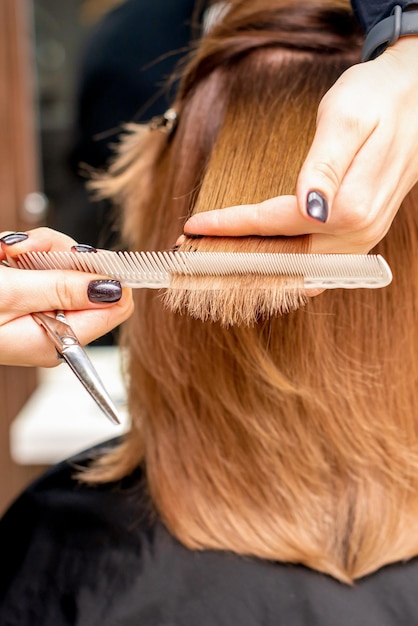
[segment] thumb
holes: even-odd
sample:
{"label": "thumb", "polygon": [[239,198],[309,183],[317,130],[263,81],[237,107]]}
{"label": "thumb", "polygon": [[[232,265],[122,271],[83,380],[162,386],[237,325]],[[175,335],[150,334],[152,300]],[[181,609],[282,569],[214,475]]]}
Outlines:
{"label": "thumb", "polygon": [[297,198],[299,210],[304,217],[312,218],[320,222],[327,222],[330,218],[335,199],[347,173],[351,166],[357,154],[373,132],[374,126],[366,123],[362,124],[360,119],[356,118],[351,108],[347,109],[347,105],[341,105],[341,98],[333,98],[331,91],[324,97],[319,108],[317,122],[317,127],[313,142],[300,172],[297,183]]}
{"label": "thumb", "polygon": [[2,294],[1,311],[3,316],[10,317],[17,314],[22,315],[33,312],[46,311],[61,309],[66,311],[96,308],[109,305],[120,300],[123,292],[119,282],[107,279],[103,276],[72,271],[48,270],[21,270],[10,268],[0,268],[0,282]]}

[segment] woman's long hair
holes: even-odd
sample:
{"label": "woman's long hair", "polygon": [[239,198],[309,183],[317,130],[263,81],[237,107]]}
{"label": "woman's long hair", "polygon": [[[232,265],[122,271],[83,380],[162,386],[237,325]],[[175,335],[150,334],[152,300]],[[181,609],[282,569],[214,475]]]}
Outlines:
{"label": "woman's long hair", "polygon": [[[417,192],[412,192],[405,200],[387,236],[378,248],[392,266],[394,282],[383,290],[329,291],[311,300],[305,308],[280,317],[260,318],[253,326],[222,326],[171,312],[164,307],[161,294],[151,290],[136,291],[136,311],[126,330],[129,359],[129,408],[133,427],[120,447],[98,461],[83,478],[92,481],[116,480],[143,462],[151,500],[171,533],[189,548],[227,550],[272,560],[301,563],[347,582],[371,572],[388,563],[418,555],[418,341],[416,320],[418,219]],[[360,37],[346,2],[321,0],[302,3],[279,0],[234,1],[224,18],[200,43],[185,70],[177,99],[178,127],[172,136],[142,128],[130,132],[108,178],[101,183],[103,192],[114,196],[124,205],[126,238],[133,249],[170,249],[196,203],[206,210],[239,203],[254,202],[282,193],[294,193],[297,174],[312,140],[319,100],[338,76],[358,58]]]}

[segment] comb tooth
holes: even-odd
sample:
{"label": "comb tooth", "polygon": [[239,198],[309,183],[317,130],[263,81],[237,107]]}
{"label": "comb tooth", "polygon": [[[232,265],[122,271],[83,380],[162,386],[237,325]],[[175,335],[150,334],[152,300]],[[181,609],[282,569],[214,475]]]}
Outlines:
{"label": "comb tooth", "polygon": [[145,276],[149,276],[152,274],[153,270],[154,269],[152,264],[146,253],[143,252],[141,253],[136,254],[133,260],[137,263],[144,277]]}
{"label": "comb tooth", "polygon": [[26,255],[24,255],[26,259],[26,261],[32,265],[34,269],[43,269],[42,265],[39,260],[38,257],[37,253],[34,253],[30,252]]}
{"label": "comb tooth", "polygon": [[194,256],[199,254],[198,252],[188,253],[182,251],[177,253],[173,253],[173,261],[175,261],[178,267],[178,273],[183,274],[193,273],[192,272],[190,267],[185,260],[191,258],[193,261]]}
{"label": "comb tooth", "polygon": [[[277,260],[277,264],[281,264],[284,263],[286,270],[286,274],[300,276],[304,271],[303,267],[305,264],[305,260],[298,257],[298,259],[289,259],[284,256],[286,255],[281,255],[281,258]],[[302,262],[300,267],[299,262]],[[305,270],[306,272],[306,267]]]}
{"label": "comb tooth", "polygon": [[158,257],[161,264],[164,268],[164,272],[168,272],[172,271],[172,263],[170,259],[170,254],[167,250],[162,252],[158,252]]}
{"label": "comb tooth", "polygon": [[137,276],[138,274],[142,276],[144,280],[151,280],[154,276],[154,269],[152,264],[146,255],[138,253],[133,252],[129,254],[129,261],[132,267],[132,273],[133,277]]}
{"label": "comb tooth", "polygon": [[107,265],[114,275],[120,276],[124,280],[131,280],[133,275],[132,269],[124,254],[122,253],[118,253],[112,257],[109,256],[106,260]]}
{"label": "comb tooth", "polygon": [[112,267],[115,274],[117,273],[124,277],[127,280],[131,280],[135,276],[135,272],[130,262],[129,261],[129,257],[123,252],[118,252],[118,253],[106,259],[107,263]]}
{"label": "comb tooth", "polygon": [[271,258],[270,257],[267,261],[265,269],[265,273],[268,274],[274,274],[274,260]]}
{"label": "comb tooth", "polygon": [[178,263],[176,263],[176,258],[174,255],[175,253],[171,251],[167,251],[162,253],[166,262],[167,266],[169,272],[174,273],[177,271]]}
{"label": "comb tooth", "polygon": [[127,274],[133,277],[135,276],[135,272],[139,270],[141,276],[143,273],[139,267],[137,268],[134,262],[134,258],[129,253],[125,252],[120,254],[119,254],[118,258],[123,265]]}
{"label": "comb tooth", "polygon": [[98,252],[94,261],[95,263],[95,271],[106,275],[112,278],[117,279],[121,276],[121,281],[124,275],[123,267],[121,267],[120,258],[116,255],[110,255],[105,252]]}
{"label": "comb tooth", "polygon": [[[114,262],[115,270],[116,272],[116,266],[122,275],[131,280],[135,277],[135,269],[132,263],[129,254],[121,252],[116,255]],[[109,263],[111,260],[109,258]]]}
{"label": "comb tooth", "polygon": [[[243,265],[242,271],[246,272],[247,270],[248,272],[248,265],[246,261]],[[255,257],[254,260],[256,265],[258,265],[258,257]],[[264,267],[260,267],[261,274],[262,272],[263,274],[265,269]],[[238,272],[241,273],[241,270]],[[239,260],[241,259],[236,259]],[[244,260],[245,262],[245,259]]]}
{"label": "comb tooth", "polygon": [[[193,260],[198,254],[197,258],[199,258],[199,252],[188,253],[181,251],[172,253],[172,259],[176,269],[175,270],[176,273],[188,275],[189,274],[193,274],[192,265],[189,261],[193,262]],[[197,271],[194,273],[199,274]]]}
{"label": "comb tooth", "polygon": [[84,271],[95,272],[97,271],[96,267],[97,263],[95,258],[92,257],[96,255],[96,253],[83,253],[79,254],[74,254],[73,259],[77,268],[84,269]]}
{"label": "comb tooth", "polygon": [[[52,259],[54,259],[54,263],[58,270],[59,269],[66,269],[71,262],[70,259],[67,259],[67,253],[64,252],[60,254],[53,252]],[[50,260],[44,252],[42,256],[46,265],[51,266]]]}
{"label": "comb tooth", "polygon": [[53,256],[46,256],[44,252],[37,252],[36,256],[40,269],[51,269],[51,267],[55,267],[54,263],[52,262],[53,260]]}
{"label": "comb tooth", "polygon": [[[217,257],[215,263],[217,271],[222,277],[234,271],[233,264],[233,259],[228,257],[223,267],[219,262],[221,258]],[[198,266],[201,274],[205,275],[208,274],[209,267],[205,266],[204,258],[197,258],[196,263]]]}
{"label": "comb tooth", "polygon": [[51,267],[51,260],[54,260],[53,266],[54,264],[57,269],[65,269],[65,264],[63,261],[63,255],[57,255],[53,252],[51,257],[49,257],[44,253],[42,253],[42,260],[46,267],[49,268]]}
{"label": "comb tooth", "polygon": [[137,252],[130,252],[129,255],[130,261],[132,265],[134,272],[140,272],[142,276],[149,276],[151,271],[149,264],[147,264],[146,259],[143,255]]}
{"label": "comb tooth", "polygon": [[49,253],[43,252],[38,252],[37,257],[39,261],[41,267],[47,269],[72,269],[72,265],[70,259],[67,259],[64,252],[55,252],[53,251]]}
{"label": "comb tooth", "polygon": [[60,253],[56,253],[56,259],[61,259],[63,263],[62,263],[61,267],[65,267],[69,269],[79,270],[84,271],[91,271],[90,266],[88,255],[86,254],[64,252]]}
{"label": "comb tooth", "polygon": [[78,261],[77,255],[74,254],[69,252],[64,252],[61,254],[56,254],[55,257],[58,261],[60,265],[60,268],[65,269],[70,266],[70,269],[78,269],[77,264],[77,259]]}
{"label": "comb tooth", "polygon": [[266,275],[270,275],[274,274],[273,269],[274,265],[273,262],[273,258],[269,255],[266,260],[263,256],[259,254],[257,254],[257,269],[258,267],[261,274]]}
{"label": "comb tooth", "polygon": [[[266,273],[266,269],[265,265],[259,263],[260,259],[257,255],[254,260],[255,262],[255,264],[261,274],[265,274]],[[245,272],[247,264],[244,265],[243,269]]]}
{"label": "comb tooth", "polygon": [[28,258],[27,258],[22,255],[16,260],[18,268],[23,269],[32,269],[31,264]]}
{"label": "comb tooth", "polygon": [[150,253],[152,260],[154,264],[154,270],[161,273],[161,276],[167,275],[168,271],[168,268],[167,268],[163,258],[159,252],[153,252],[151,253]]}
{"label": "comb tooth", "polygon": [[179,252],[179,264],[181,269],[180,273],[184,273],[187,275],[206,276],[211,274],[218,275],[224,275],[227,270],[228,272],[229,258],[225,254],[223,267],[219,267],[219,253],[214,253],[213,265],[208,266],[203,253],[196,251],[198,252]]}
{"label": "comb tooth", "polygon": [[[206,273],[204,265],[203,266],[201,262],[201,256],[199,252],[195,252],[191,253],[183,252],[181,259],[182,265],[185,265],[188,269],[188,274],[200,276],[206,274],[208,269],[206,266]],[[216,256],[214,260],[213,271],[214,274],[221,274],[222,270],[218,267],[217,258]],[[227,259],[225,265],[227,265]]]}
{"label": "comb tooth", "polygon": [[172,264],[170,261],[169,253],[167,251],[163,251],[158,253],[158,259],[160,264],[163,269],[164,267],[164,272],[169,275],[173,273]]}
{"label": "comb tooth", "polygon": [[141,261],[143,262],[147,270],[147,272],[152,273],[155,269],[155,268],[152,257],[150,253],[142,252],[140,256]]}
{"label": "comb tooth", "polygon": [[158,272],[160,271],[154,260],[153,254],[149,252],[143,252],[141,255],[141,260],[146,268],[147,274],[151,275],[152,273],[157,271]]}
{"label": "comb tooth", "polygon": [[135,269],[134,275],[138,275],[138,269],[143,280],[151,280],[156,277],[155,268],[151,261],[146,252],[139,252],[130,254],[132,263]]}
{"label": "comb tooth", "polygon": [[261,253],[258,258],[259,264],[266,268],[262,273],[269,274],[275,274],[280,273],[279,269],[280,265],[283,269],[281,273],[288,275],[294,274],[294,270],[293,265],[290,259],[287,259],[285,255],[281,254],[279,258],[275,258],[270,255],[267,258],[267,262],[265,262],[265,258]]}
{"label": "comb tooth", "polygon": [[[262,275],[273,275],[278,273],[277,268],[275,270],[275,265],[277,266],[277,258],[275,264],[275,259],[270,255],[266,257],[261,254],[257,254],[257,267]],[[288,269],[286,267],[286,273],[289,273]],[[283,263],[283,258],[281,262]]]}
{"label": "comb tooth", "polygon": [[[201,266],[201,253],[197,251],[189,252],[179,251],[164,252],[167,266],[167,270],[175,274],[191,276],[196,275],[203,275],[205,270]],[[206,269],[206,273],[213,273],[213,269],[210,263],[209,265],[206,260],[205,265]],[[215,268],[216,266],[216,257],[215,259]]]}
{"label": "comb tooth", "polygon": [[42,257],[43,263],[50,269],[64,269],[81,270],[85,271],[85,268],[82,262],[82,255],[78,255],[71,252],[55,252],[47,253],[43,252]]}
{"label": "comb tooth", "polygon": [[167,267],[165,261],[164,263],[164,258],[161,252],[153,252],[152,254],[152,258],[155,263],[155,264],[159,271],[163,273],[167,272]]}
{"label": "comb tooth", "polygon": [[17,264],[19,268],[26,269],[34,269],[35,261],[29,257],[29,252],[28,254],[22,255],[17,259]]}
{"label": "comb tooth", "polygon": [[103,271],[103,263],[101,259],[97,258],[99,252],[93,252],[91,253],[83,253],[76,255],[77,261],[82,268],[86,271],[94,273],[99,273],[103,274],[107,273]]}
{"label": "comb tooth", "polygon": [[[255,262],[258,270],[260,273],[264,275],[269,273],[268,270],[268,263],[264,263],[262,262],[262,258],[257,255],[256,259],[255,257]],[[271,258],[266,259],[269,261],[270,259]]]}
{"label": "comb tooth", "polygon": [[[240,258],[237,258],[236,260],[239,264],[241,267],[234,267],[234,261],[236,261],[232,258],[229,260],[231,260],[231,264],[230,267],[232,272],[241,274],[244,270],[244,272],[246,271],[245,266],[242,266],[243,265],[241,261],[242,261],[241,252],[240,254]],[[256,257],[255,256],[254,261],[256,261]],[[220,261],[222,260],[220,259],[219,259]],[[246,262],[248,261],[247,259]]]}
{"label": "comb tooth", "polygon": [[120,259],[118,255],[112,256],[100,252],[97,260],[100,268],[101,273],[105,274],[115,279],[118,275],[124,276],[124,269],[121,265]]}
{"label": "comb tooth", "polygon": [[[123,274],[126,285],[134,287],[143,287],[156,288],[167,287],[169,282],[169,273],[161,267],[157,260],[156,253],[144,252],[125,252],[123,253],[118,253],[118,259],[120,263],[119,272]],[[123,267],[123,272],[120,271]]]}
{"label": "comb tooth", "polygon": [[141,273],[138,273],[138,270],[133,267],[128,254],[124,252],[119,252],[113,256],[108,258],[107,262],[112,265],[114,273],[122,278],[127,281],[131,281],[137,277],[137,276],[141,277]]}

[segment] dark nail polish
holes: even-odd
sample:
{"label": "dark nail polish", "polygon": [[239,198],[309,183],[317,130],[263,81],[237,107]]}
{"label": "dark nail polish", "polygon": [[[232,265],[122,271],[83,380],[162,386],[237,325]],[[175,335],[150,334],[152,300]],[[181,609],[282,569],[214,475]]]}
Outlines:
{"label": "dark nail polish", "polygon": [[0,237],[0,242],[4,243],[6,245],[12,245],[23,241],[27,239],[28,238],[28,234],[23,232],[16,232],[5,235],[1,239]]}
{"label": "dark nail polish", "polygon": [[96,280],[89,283],[88,290],[88,297],[91,302],[102,303],[113,303],[119,301],[122,295],[122,288],[119,281],[110,279],[105,279],[103,280]]}
{"label": "dark nail polish", "polygon": [[96,253],[97,251],[98,250],[94,247],[88,244],[79,244],[71,246],[71,251],[76,252],[85,253],[92,252]]}
{"label": "dark nail polish", "polygon": [[180,249],[180,245],[175,245],[172,247],[172,251],[174,252],[179,250]]}
{"label": "dark nail polish", "polygon": [[183,234],[187,237],[194,239],[199,239],[204,237],[204,235],[198,234],[196,234],[184,232]]}
{"label": "dark nail polish", "polygon": [[327,221],[328,215],[328,204],[326,199],[321,192],[313,190],[308,193],[307,198],[307,202],[306,209],[309,216],[315,219],[324,223]]}

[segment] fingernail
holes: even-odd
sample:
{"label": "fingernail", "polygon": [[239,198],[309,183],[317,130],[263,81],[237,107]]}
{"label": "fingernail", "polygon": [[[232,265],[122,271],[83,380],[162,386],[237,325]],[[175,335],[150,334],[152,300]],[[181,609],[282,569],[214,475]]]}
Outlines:
{"label": "fingernail", "polygon": [[196,234],[184,232],[184,235],[187,237],[194,239],[199,239],[204,237],[204,235],[198,234]]}
{"label": "fingernail", "polygon": [[0,242],[4,243],[6,245],[12,245],[23,241],[27,239],[28,238],[28,234],[23,232],[15,232],[6,235],[0,238]]}
{"label": "fingernail", "polygon": [[326,198],[318,191],[314,190],[309,192],[307,196],[307,200],[306,209],[309,216],[315,219],[324,223],[327,221],[328,215],[328,204]]}
{"label": "fingernail", "polygon": [[172,251],[174,252],[179,250],[180,249],[180,245],[176,245],[172,247]]}
{"label": "fingernail", "polygon": [[120,282],[112,279],[106,279],[104,280],[97,280],[89,282],[88,291],[88,297],[91,302],[100,303],[113,303],[119,301],[122,295],[122,288]]}
{"label": "fingernail", "polygon": [[77,252],[84,253],[93,252],[97,252],[96,248],[88,244],[76,244],[78,245],[73,245],[71,248],[72,251]]}

